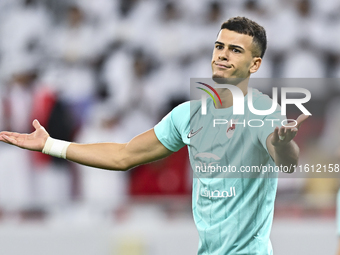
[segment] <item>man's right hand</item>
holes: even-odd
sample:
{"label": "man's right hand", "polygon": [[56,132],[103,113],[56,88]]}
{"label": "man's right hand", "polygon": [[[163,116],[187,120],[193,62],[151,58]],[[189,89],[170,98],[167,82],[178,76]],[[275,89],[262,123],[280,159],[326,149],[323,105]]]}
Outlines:
{"label": "man's right hand", "polygon": [[27,149],[35,151],[42,151],[42,150],[49,135],[43,126],[41,126],[38,120],[34,120],[33,125],[35,129],[35,131],[30,134],[22,134],[14,132],[8,132],[6,131],[0,132],[0,141],[17,146],[21,148]]}
{"label": "man's right hand", "polygon": [[[93,167],[111,170],[127,170],[138,165],[148,163],[168,156],[173,152],[167,149],[158,139],[153,129],[151,129],[135,137],[127,143],[106,143],[80,144],[72,143],[67,147],[67,151],[65,158],[71,161],[81,164]],[[45,128],[41,126],[37,120],[33,120],[33,124],[35,131],[30,134],[23,134],[5,131],[0,133],[0,141],[17,146],[21,148],[36,151],[42,151],[49,136]]]}

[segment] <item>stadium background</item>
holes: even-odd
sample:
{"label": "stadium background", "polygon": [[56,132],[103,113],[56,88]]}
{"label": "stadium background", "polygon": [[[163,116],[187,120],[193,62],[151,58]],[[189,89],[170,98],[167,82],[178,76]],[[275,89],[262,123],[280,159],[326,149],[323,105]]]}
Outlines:
{"label": "stadium background", "polygon": [[[85,143],[105,141],[126,142],[134,136],[152,127],[175,106],[189,98],[190,77],[210,77],[210,62],[213,45],[221,23],[232,16],[246,16],[263,25],[267,31],[268,49],[261,67],[255,78],[310,78],[319,82],[311,82],[309,87],[314,101],[312,116],[302,128],[297,139],[302,151],[301,162],[312,164],[338,161],[340,139],[338,133],[340,125],[339,103],[340,53],[340,3],[335,0],[296,0],[204,1],[184,0],[180,1],[132,0],[0,0],[0,129],[21,132],[32,132],[31,121],[37,117],[53,137]],[[196,254],[198,239],[191,213],[191,177],[185,149],[165,160],[123,173],[97,170],[0,144],[0,254],[125,254],[130,255],[151,254]],[[280,178],[272,234],[272,240],[275,254],[335,254],[337,241],[335,215],[335,200],[339,179],[313,178],[308,173],[298,178]],[[265,81],[259,89],[270,94],[271,84]]]}

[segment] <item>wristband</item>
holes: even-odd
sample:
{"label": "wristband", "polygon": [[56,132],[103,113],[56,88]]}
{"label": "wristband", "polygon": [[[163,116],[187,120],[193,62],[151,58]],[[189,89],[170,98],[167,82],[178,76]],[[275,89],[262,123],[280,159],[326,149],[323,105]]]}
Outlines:
{"label": "wristband", "polygon": [[64,141],[56,139],[54,139],[50,137],[48,137],[44,146],[42,153],[52,156],[60,158],[66,159],[66,153],[68,146],[72,143],[70,142]]}

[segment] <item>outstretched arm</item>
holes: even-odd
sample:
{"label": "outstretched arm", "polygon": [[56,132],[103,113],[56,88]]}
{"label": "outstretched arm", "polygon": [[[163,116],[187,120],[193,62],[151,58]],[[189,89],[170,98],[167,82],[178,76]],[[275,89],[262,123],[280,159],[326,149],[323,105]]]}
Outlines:
{"label": "outstretched arm", "polygon": [[[173,153],[165,147],[157,138],[153,129],[151,129],[135,137],[129,142],[124,144],[114,143],[105,143],[81,144],[71,143],[68,147],[66,153],[66,159],[88,166],[112,170],[127,170],[138,165],[151,162],[165,157]],[[49,136],[44,127],[42,127],[38,121],[34,119],[33,124],[35,131],[30,134],[23,134],[11,132],[0,132],[0,141],[17,146],[21,148],[36,151],[42,151]]]}
{"label": "outstretched arm", "polygon": [[[271,156],[274,160],[277,166],[290,166],[297,165],[299,153],[299,149],[296,143],[292,140],[296,135],[301,125],[309,116],[302,114],[296,120],[297,124],[295,127],[293,123],[288,124],[286,127],[283,126],[279,128],[275,128],[274,132],[269,135],[266,142],[268,150]],[[291,168],[292,172],[295,168]]]}

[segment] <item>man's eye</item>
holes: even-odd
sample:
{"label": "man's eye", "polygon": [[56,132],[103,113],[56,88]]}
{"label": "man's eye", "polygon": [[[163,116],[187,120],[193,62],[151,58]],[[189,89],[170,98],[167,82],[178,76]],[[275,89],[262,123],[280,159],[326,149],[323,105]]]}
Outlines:
{"label": "man's eye", "polygon": [[223,46],[221,45],[216,45],[215,48],[218,49],[223,49]]}
{"label": "man's eye", "polygon": [[241,51],[237,49],[233,48],[232,51],[236,53],[240,53]]}

